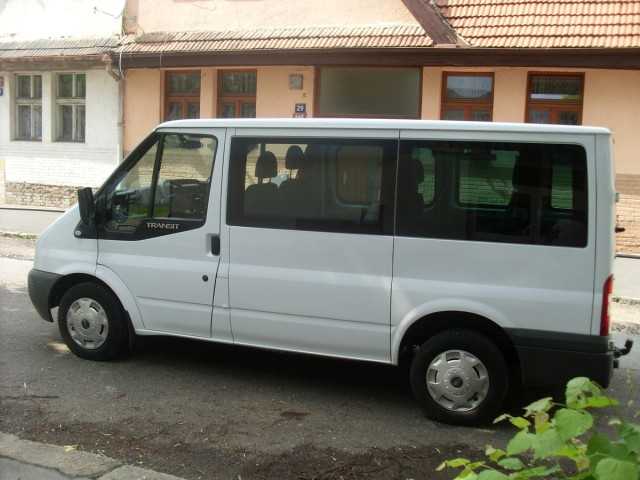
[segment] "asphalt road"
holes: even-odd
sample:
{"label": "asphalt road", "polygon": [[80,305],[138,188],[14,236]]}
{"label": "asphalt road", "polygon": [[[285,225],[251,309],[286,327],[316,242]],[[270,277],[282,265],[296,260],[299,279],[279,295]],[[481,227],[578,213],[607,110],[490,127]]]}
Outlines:
{"label": "asphalt road", "polygon": [[[43,322],[33,310],[26,292],[25,280],[31,261],[0,256],[0,430],[27,438],[106,454],[117,459],[189,478],[452,478],[433,474],[433,469],[445,458],[475,454],[487,444],[503,445],[511,432],[507,427],[479,429],[449,427],[426,420],[413,401],[405,379],[394,367],[285,354],[199,342],[157,338],[144,340],[129,359],[112,363],[89,362],[73,356],[62,342],[56,325]],[[618,371],[610,392],[622,400],[618,415],[631,416],[639,406],[626,407],[627,401],[638,397],[640,370],[624,369]]]}

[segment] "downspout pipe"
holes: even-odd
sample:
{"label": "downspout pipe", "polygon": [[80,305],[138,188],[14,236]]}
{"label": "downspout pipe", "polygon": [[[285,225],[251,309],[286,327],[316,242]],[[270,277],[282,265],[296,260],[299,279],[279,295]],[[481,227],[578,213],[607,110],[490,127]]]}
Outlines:
{"label": "downspout pipe", "polygon": [[118,92],[117,135],[117,154],[118,162],[122,162],[123,158],[124,140],[124,76],[120,68],[115,69],[113,63],[111,56],[106,54],[101,58],[105,65],[106,72],[118,83]]}

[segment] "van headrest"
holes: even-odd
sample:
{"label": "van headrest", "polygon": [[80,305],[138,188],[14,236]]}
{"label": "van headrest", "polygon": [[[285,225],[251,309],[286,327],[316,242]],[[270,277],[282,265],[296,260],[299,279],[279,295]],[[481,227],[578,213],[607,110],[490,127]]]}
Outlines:
{"label": "van headrest", "polygon": [[291,145],[287,150],[285,157],[285,168],[290,170],[299,169],[302,165],[304,158],[304,154],[300,146],[296,145]]}
{"label": "van headrest", "polygon": [[320,160],[322,156],[323,150],[321,144],[309,144],[306,148],[304,154],[305,164],[312,163]]}
{"label": "van headrest", "polygon": [[269,151],[264,151],[258,158],[255,169],[255,176],[259,179],[272,178],[277,176],[277,160],[274,154]]}

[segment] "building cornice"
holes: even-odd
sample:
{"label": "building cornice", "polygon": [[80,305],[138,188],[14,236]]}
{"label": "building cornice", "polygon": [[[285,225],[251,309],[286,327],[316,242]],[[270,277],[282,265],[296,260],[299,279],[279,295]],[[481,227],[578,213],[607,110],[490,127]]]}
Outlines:
{"label": "building cornice", "polygon": [[119,54],[115,52],[111,53],[114,64],[121,65],[123,69],[138,68],[171,68],[217,66],[318,65],[400,66],[425,66],[470,67],[488,66],[505,67],[546,67],[618,69],[640,69],[640,48],[616,49],[509,49],[487,48],[430,48],[415,49],[365,49],[287,50],[237,51],[188,53],[182,52],[143,54]]}

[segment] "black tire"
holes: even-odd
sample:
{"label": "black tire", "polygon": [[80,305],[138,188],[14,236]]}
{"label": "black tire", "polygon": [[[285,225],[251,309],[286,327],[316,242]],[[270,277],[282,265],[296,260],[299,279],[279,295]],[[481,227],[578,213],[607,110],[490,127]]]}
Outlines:
{"label": "black tire", "polygon": [[[424,343],[417,351],[412,360],[410,372],[410,382],[414,396],[429,418],[444,423],[467,426],[481,424],[490,422],[499,415],[509,388],[509,372],[503,355],[499,348],[488,338],[482,334],[471,330],[455,329],[442,332],[435,335]],[[437,402],[429,392],[427,385],[427,371],[432,361],[439,355],[450,350],[460,350],[470,353],[483,363],[489,378],[489,386],[485,398],[477,405],[469,410],[463,411],[449,409]]]}
{"label": "black tire", "polygon": [[[66,344],[73,353],[82,358],[97,361],[107,361],[116,359],[128,352],[129,340],[129,330],[125,312],[116,296],[109,290],[100,284],[91,282],[85,282],[73,286],[65,293],[60,302],[58,313],[58,324],[60,332]],[[106,314],[108,326],[108,330],[105,341],[98,348],[86,348],[77,343],[71,336],[67,322],[67,314],[72,304],[77,300],[84,298],[92,299],[100,305]]]}

